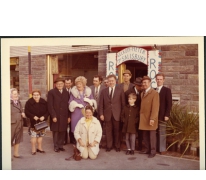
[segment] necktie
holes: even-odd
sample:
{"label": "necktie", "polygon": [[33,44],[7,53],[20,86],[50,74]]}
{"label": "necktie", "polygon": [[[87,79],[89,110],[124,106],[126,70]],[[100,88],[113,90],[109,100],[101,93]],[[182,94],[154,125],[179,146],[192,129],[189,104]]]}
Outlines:
{"label": "necktie", "polygon": [[143,93],[143,98],[145,96],[146,92],[146,90],[144,90]]}
{"label": "necktie", "polygon": [[112,98],[113,88],[111,88],[110,97],[111,100]]}
{"label": "necktie", "polygon": [[98,96],[98,88],[96,88],[95,95],[95,100],[97,100]]}
{"label": "necktie", "polygon": [[159,94],[159,88],[157,86],[156,90]]}
{"label": "necktie", "polygon": [[62,92],[62,90],[58,90],[60,91],[61,94]]}

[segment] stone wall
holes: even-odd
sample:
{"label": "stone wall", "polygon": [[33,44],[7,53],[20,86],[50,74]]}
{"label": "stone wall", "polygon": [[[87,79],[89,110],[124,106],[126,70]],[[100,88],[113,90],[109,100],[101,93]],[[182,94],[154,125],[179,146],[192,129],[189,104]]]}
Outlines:
{"label": "stone wall", "polygon": [[199,83],[198,78],[199,80],[198,73],[198,45],[196,44],[188,45],[182,44],[184,45],[177,45],[159,46],[158,49],[161,50],[161,57],[162,61],[161,72],[163,72],[164,73],[166,77],[165,84],[167,87],[171,88],[173,96],[174,97],[179,97],[180,99],[180,104],[183,105],[187,105],[190,109],[192,111],[198,112],[199,110]]}
{"label": "stone wall", "polygon": [[[47,89],[47,70],[46,55],[40,55],[36,56],[31,56],[31,65],[32,83],[32,90],[37,89],[39,89],[41,92],[41,97],[45,99],[46,99]],[[28,72],[29,74],[28,67],[28,56],[23,56],[25,57],[19,57],[19,80],[20,98],[22,102],[23,105],[25,105],[25,103],[29,98],[29,83]]]}

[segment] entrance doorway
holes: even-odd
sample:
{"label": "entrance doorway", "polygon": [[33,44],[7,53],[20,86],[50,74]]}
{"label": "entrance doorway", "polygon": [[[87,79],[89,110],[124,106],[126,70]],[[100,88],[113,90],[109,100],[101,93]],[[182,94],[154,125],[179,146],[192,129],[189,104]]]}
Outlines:
{"label": "entrance doorway", "polygon": [[124,64],[126,65],[126,69],[130,70],[132,74],[132,76],[130,80],[130,82],[132,82],[133,83],[137,77],[142,77],[147,75],[148,73],[148,69],[147,65],[144,64],[144,63],[137,61],[136,61],[130,60],[132,61],[128,61]]}

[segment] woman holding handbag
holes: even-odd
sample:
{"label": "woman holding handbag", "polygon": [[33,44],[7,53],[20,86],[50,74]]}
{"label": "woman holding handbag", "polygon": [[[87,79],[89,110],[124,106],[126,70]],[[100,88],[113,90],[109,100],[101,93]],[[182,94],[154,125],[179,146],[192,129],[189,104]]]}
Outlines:
{"label": "woman holding handbag", "polygon": [[14,148],[13,157],[17,158],[21,158],[21,156],[19,154],[19,145],[23,140],[23,122],[22,118],[24,118],[26,117],[24,113],[23,112],[22,106],[20,101],[19,100],[18,90],[16,88],[12,88],[10,91],[11,105],[11,146],[15,147]]}
{"label": "woman holding handbag", "polygon": [[88,104],[85,108],[85,117],[82,117],[78,122],[75,128],[74,135],[77,142],[77,148],[80,152],[83,159],[87,159],[88,157],[91,159],[96,159],[99,152],[99,145],[102,135],[102,129],[99,120],[93,116],[93,107],[89,105]]}
{"label": "woman holding handbag", "polygon": [[[41,97],[41,92],[38,90],[33,90],[32,93],[32,98],[28,99],[25,106],[25,112],[26,116],[30,119],[30,130],[29,132],[31,137],[32,155],[36,155],[36,151],[41,153],[45,153],[45,152],[42,148],[42,141],[43,141],[42,137],[46,135],[45,129],[37,131],[34,126],[38,123],[41,122],[46,121],[49,115],[47,108],[47,102],[42,98]],[[37,150],[36,148],[36,142],[38,146]]]}

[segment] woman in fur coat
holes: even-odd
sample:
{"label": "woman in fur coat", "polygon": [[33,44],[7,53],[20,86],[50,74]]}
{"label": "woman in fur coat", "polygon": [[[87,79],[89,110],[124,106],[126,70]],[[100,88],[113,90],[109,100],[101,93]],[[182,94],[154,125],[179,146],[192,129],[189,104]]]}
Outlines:
{"label": "woman in fur coat", "polygon": [[69,103],[69,109],[71,113],[71,131],[73,134],[76,126],[76,125],[80,119],[84,116],[84,107],[89,104],[90,105],[95,109],[97,108],[97,104],[95,100],[92,95],[91,89],[87,86],[86,87],[87,80],[85,77],[81,76],[80,76],[75,79],[75,85],[71,90],[70,98]]}

